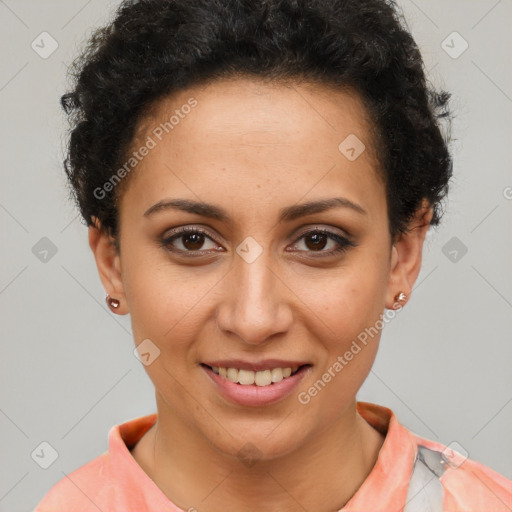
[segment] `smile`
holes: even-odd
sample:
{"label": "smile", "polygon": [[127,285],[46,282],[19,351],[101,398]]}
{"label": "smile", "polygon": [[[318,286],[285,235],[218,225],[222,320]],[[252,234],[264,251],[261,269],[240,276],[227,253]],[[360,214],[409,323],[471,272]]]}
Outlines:
{"label": "smile", "polygon": [[298,371],[299,367],[295,366],[296,367],[276,368],[268,369],[260,371],[256,371],[233,368],[217,367],[212,367],[213,372],[221,376],[234,383],[245,385],[268,386],[274,383],[278,383],[294,374]]}
{"label": "smile", "polygon": [[[226,399],[239,405],[256,407],[268,405],[280,401],[292,393],[306,375],[310,373],[312,367],[311,363],[298,365],[296,361],[293,366],[280,365],[276,360],[273,364],[269,362],[262,365],[237,364],[231,360],[232,366],[208,365],[204,363],[200,365],[218,392]],[[246,368],[236,368],[242,365]],[[247,367],[253,366],[253,370]]]}

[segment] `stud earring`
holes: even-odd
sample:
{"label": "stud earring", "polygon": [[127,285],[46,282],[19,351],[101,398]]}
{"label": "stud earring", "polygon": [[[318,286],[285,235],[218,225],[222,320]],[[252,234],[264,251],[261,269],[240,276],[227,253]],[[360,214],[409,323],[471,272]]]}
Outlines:
{"label": "stud earring", "polygon": [[107,295],[105,300],[110,309],[114,312],[118,309],[120,305],[120,301],[118,299],[112,298],[108,295]]}
{"label": "stud earring", "polygon": [[395,294],[394,300],[393,309],[399,309],[407,299],[407,295],[405,293],[401,292],[399,292],[396,296]]}
{"label": "stud earring", "polygon": [[401,302],[406,300],[407,298],[406,294],[402,292],[399,292],[394,298],[395,301],[397,302]]}

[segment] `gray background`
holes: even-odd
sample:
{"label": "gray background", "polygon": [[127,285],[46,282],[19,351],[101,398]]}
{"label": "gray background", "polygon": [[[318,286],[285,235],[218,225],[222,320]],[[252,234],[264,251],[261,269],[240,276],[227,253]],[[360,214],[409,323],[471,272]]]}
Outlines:
{"label": "gray background", "polygon": [[[117,2],[98,0],[0,0],[0,32],[2,63],[0,70],[1,144],[0,234],[1,238],[0,294],[1,382],[0,411],[0,511],[30,511],[56,481],[106,450],[110,426],[155,411],[153,387],[134,354],[129,318],[111,315],[104,302],[104,294],[87,241],[87,233],[67,195],[62,165],[65,125],[58,98],[66,89],[65,70],[82,40],[97,26],[106,21]],[[451,91],[457,116],[454,123],[455,176],[443,226],[428,235],[422,271],[406,309],[385,328],[377,361],[358,398],[392,407],[401,422],[416,433],[445,444],[456,442],[473,458],[512,478],[512,312],[512,190],[511,157],[512,125],[511,33],[512,0],[478,0],[401,0],[410,29],[421,48],[431,81]],[[470,44],[459,58],[451,58],[440,45],[455,30]],[[45,440],[59,453],[48,469],[42,469],[30,455]],[[40,42],[44,30],[59,43],[56,51],[44,59],[30,46],[35,39],[39,52],[51,50],[50,39]],[[447,39],[452,53],[460,51],[462,42],[457,36]]]}

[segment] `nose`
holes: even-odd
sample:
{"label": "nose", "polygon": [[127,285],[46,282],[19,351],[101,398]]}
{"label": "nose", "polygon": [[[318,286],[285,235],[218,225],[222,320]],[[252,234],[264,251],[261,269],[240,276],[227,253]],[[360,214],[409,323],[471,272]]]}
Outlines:
{"label": "nose", "polygon": [[272,257],[266,249],[255,261],[249,263],[239,256],[235,255],[234,267],[225,278],[225,288],[219,305],[217,309],[217,322],[220,329],[226,334],[235,335],[248,345],[257,345],[262,344],[280,334],[286,333],[291,327],[293,320],[293,314],[289,298],[293,295],[277,270],[272,269]]}

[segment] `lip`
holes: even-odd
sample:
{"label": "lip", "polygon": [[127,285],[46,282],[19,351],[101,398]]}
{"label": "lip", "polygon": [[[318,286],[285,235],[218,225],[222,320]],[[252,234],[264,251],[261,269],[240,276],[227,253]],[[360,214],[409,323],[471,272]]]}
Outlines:
{"label": "lip", "polygon": [[[234,383],[214,372],[206,362],[200,366],[223,397],[230,401],[239,405],[250,407],[259,407],[275,403],[290,395],[309,371],[312,365],[308,364],[304,365],[296,364],[292,366],[300,366],[299,370],[294,374],[277,383],[273,383],[267,386],[245,385]],[[286,362],[286,366],[280,366],[284,362],[273,360],[266,360],[265,362],[257,363],[248,363],[240,364],[241,362],[230,361],[228,367],[256,371],[263,369],[290,367],[291,362]],[[218,361],[213,366],[221,366],[228,361]]]}

